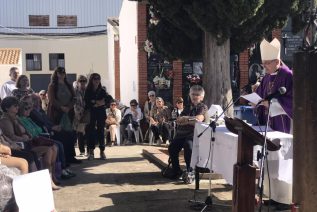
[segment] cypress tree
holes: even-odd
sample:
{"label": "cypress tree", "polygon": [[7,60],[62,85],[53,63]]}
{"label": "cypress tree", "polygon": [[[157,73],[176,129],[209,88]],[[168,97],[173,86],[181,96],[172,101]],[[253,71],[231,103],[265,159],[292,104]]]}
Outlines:
{"label": "cypress tree", "polygon": [[[169,58],[176,59],[190,59],[203,58],[204,68],[203,84],[206,91],[205,101],[208,106],[212,104],[219,104],[225,107],[232,98],[229,67],[229,62],[230,52],[238,53],[256,42],[260,41],[274,29],[283,27],[290,16],[294,17],[295,31],[301,29],[303,21],[302,16],[307,5],[308,0],[148,0],[156,17],[160,20],[157,25],[151,25],[149,32],[149,37],[153,43],[156,50],[160,53]],[[232,109],[228,114],[232,116]]]}

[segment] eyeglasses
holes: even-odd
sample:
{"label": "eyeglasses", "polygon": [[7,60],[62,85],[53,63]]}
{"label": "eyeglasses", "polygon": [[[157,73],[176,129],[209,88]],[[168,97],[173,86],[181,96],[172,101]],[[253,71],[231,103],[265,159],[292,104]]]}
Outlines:
{"label": "eyeglasses", "polygon": [[100,80],[100,77],[94,77],[93,80]]}
{"label": "eyeglasses", "polygon": [[79,80],[80,83],[87,83],[87,80]]}
{"label": "eyeglasses", "polygon": [[110,104],[110,106],[116,106],[116,104]]}
{"label": "eyeglasses", "polygon": [[201,96],[201,94],[197,93],[192,93],[189,95],[196,96]]}

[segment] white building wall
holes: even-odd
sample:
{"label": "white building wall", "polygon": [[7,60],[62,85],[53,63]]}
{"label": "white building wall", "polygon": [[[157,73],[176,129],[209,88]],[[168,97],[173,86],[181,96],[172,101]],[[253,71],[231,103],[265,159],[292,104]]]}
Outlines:
{"label": "white building wall", "polygon": [[129,105],[131,99],[138,99],[138,76],[137,55],[138,51],[137,44],[137,2],[132,1],[124,0],[123,3],[119,18],[120,47],[120,77],[121,101],[125,104]]}
{"label": "white building wall", "polygon": [[112,25],[108,23],[107,25],[108,39],[108,75],[106,78],[107,81],[106,82],[108,85],[107,89],[108,93],[112,95],[114,98],[115,94],[115,64],[114,45],[114,30]]}
{"label": "white building wall", "polygon": [[[92,72],[96,72],[100,74],[102,80],[102,84],[108,86],[106,82],[107,76],[108,61],[107,46],[107,35],[96,36],[83,38],[65,39],[37,40],[6,40],[0,39],[0,47],[13,48],[22,48],[22,67],[23,73],[29,76],[31,74],[50,74],[53,72],[49,70],[49,53],[64,53],[65,57],[65,68],[67,73],[81,74],[86,75]],[[26,71],[25,53],[42,53],[42,71]]]}
{"label": "white building wall", "polygon": [[[107,17],[117,17],[119,13],[122,4],[122,0],[0,0],[0,33],[13,33],[17,32],[26,33],[73,33],[91,31],[106,30]],[[89,28],[60,29],[63,27],[57,27],[57,15],[77,15],[77,27],[91,26],[98,25],[104,25],[99,27]],[[49,19],[50,27],[30,27],[29,24],[29,15],[49,15]],[[33,29],[12,28],[12,31],[3,27],[29,27]],[[47,29],[52,27],[57,29]],[[43,28],[41,29],[34,29],[35,28]]]}

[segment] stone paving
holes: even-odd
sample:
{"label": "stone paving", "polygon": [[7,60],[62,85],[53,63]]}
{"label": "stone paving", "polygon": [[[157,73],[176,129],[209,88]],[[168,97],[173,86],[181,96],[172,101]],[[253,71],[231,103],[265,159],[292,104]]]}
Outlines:
{"label": "stone paving", "polygon": [[[159,167],[146,158],[150,157],[146,152],[153,152],[157,151],[157,147],[143,146],[119,146],[106,148],[107,161],[103,161],[98,158],[90,162],[83,157],[83,163],[78,165],[72,165],[71,169],[78,175],[71,179],[62,181],[63,185],[62,189],[54,192],[55,207],[58,212],[86,211],[97,212],[110,212],[159,211],[174,212],[200,211],[202,207],[195,207],[198,205],[188,202],[194,199],[204,201],[207,196],[208,180],[201,180],[199,192],[194,190],[195,184],[185,184],[180,181],[176,182],[162,177],[160,171]],[[212,180],[213,202],[228,205],[230,207],[222,206],[216,206],[215,204],[206,211],[220,212],[227,212],[231,211],[231,186],[225,184],[222,179]],[[168,156],[160,155],[162,161],[162,165],[167,162]],[[95,153],[96,157],[100,156],[96,148]]]}
{"label": "stone paving", "polygon": [[[62,181],[64,187],[58,191],[54,191],[54,196],[56,209],[60,212],[83,211],[116,211],[120,212],[131,211],[194,211],[188,201],[194,198],[194,184],[187,185],[180,182],[176,182],[163,178],[158,167],[143,157],[142,153],[143,149],[152,148],[144,146],[122,146],[118,147],[106,148],[107,161],[103,161],[98,159],[91,161],[84,160],[82,164],[78,165],[74,165],[70,168],[77,173],[76,177],[71,179]],[[202,189],[196,193],[197,199],[204,200],[207,195],[207,190]],[[228,189],[222,186],[214,185],[218,192],[227,192]],[[221,208],[213,211],[231,211],[231,208]],[[98,156],[98,150],[96,150],[96,156]]]}

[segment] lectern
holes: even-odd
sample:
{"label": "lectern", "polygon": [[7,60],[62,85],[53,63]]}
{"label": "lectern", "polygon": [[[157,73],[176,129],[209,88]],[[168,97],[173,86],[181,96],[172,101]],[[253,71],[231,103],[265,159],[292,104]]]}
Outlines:
{"label": "lectern", "polygon": [[[233,133],[238,135],[238,143],[237,162],[233,168],[233,185],[232,208],[232,212],[253,212],[255,208],[255,185],[256,169],[253,165],[253,147],[256,145],[264,145],[264,136],[255,130],[243,121],[237,118],[231,118],[225,117],[225,122],[227,129]],[[267,139],[267,149],[271,151],[277,151],[280,147],[276,145]]]}

